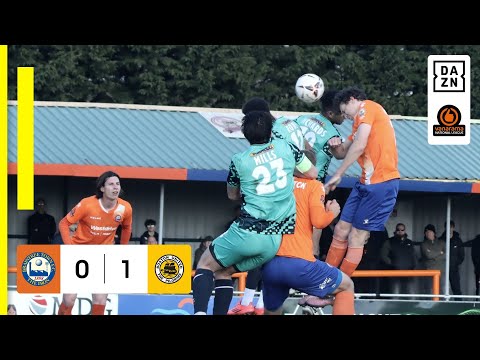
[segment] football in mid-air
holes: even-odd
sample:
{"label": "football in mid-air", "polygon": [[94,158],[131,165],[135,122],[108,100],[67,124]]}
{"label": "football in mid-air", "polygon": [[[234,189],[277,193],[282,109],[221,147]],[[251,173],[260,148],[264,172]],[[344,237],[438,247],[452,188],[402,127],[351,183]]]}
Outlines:
{"label": "football in mid-air", "polygon": [[295,92],[298,98],[303,101],[307,103],[312,103],[319,100],[322,96],[325,90],[323,81],[318,75],[310,73],[306,73],[299,77],[296,83],[295,88]]}

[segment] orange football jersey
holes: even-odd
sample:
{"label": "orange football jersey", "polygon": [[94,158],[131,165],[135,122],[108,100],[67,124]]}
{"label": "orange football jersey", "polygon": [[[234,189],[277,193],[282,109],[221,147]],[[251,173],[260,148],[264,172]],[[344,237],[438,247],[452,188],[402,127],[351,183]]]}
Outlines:
{"label": "orange football jersey", "polygon": [[325,190],[323,185],[320,181],[294,177],[295,186],[294,187],[294,193],[296,201],[296,224],[294,234],[287,234],[283,235],[280,247],[276,255],[280,256],[301,258],[307,260],[312,261],[316,260],[313,255],[313,245],[312,238],[313,226],[319,229],[322,229],[329,225],[334,219],[334,213],[330,211],[326,211],[324,206],[325,198]]}
{"label": "orange football jersey", "polygon": [[358,162],[362,169],[362,174],[360,178],[360,182],[367,185],[383,182],[400,177],[398,169],[398,156],[394,129],[389,116],[381,105],[370,100],[366,100],[362,104],[358,113],[355,117],[352,129],[352,134],[348,137],[352,142],[360,124],[365,123],[371,125],[371,130],[366,147],[362,155],[358,158]]}
{"label": "orange football jersey", "polygon": [[67,242],[64,235],[66,233],[60,229],[65,244],[94,244],[105,245],[114,243],[114,237],[118,226],[122,226],[122,237],[124,232],[130,233],[132,222],[132,208],[129,202],[119,198],[116,207],[108,211],[103,207],[99,199],[94,195],[83,199],[63,218],[61,222],[65,221],[70,225],[78,222],[78,226],[73,236],[69,238],[71,242]]}

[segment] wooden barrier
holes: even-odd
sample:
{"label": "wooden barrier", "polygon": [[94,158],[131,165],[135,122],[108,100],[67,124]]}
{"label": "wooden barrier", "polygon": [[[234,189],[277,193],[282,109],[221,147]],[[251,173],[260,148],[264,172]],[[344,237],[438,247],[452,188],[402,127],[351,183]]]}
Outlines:
{"label": "wooden barrier", "polygon": [[[352,277],[432,277],[432,291],[433,295],[440,295],[440,278],[441,274],[440,270],[357,270],[353,272]],[[438,302],[439,298],[438,297],[434,297],[433,300]]]}

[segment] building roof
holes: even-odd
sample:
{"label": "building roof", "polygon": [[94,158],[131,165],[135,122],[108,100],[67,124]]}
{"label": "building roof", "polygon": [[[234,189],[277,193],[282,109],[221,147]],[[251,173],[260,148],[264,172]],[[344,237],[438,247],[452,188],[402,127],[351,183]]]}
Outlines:
{"label": "building roof", "polygon": [[[241,109],[215,109],[109,104],[79,103],[35,102],[34,115],[34,158],[36,175],[82,176],[95,177],[104,169],[114,169],[125,178],[225,181],[231,156],[247,147],[249,143],[244,139],[226,137],[200,113],[207,111],[225,113],[241,116]],[[427,143],[427,119],[391,116],[396,133],[399,156],[399,168],[401,175],[401,189],[408,190],[458,192],[480,192],[479,185],[473,183],[480,181],[480,122],[472,120],[470,145],[433,146]],[[10,174],[16,174],[17,150],[17,102],[8,102],[8,157]],[[351,187],[360,173],[360,167],[355,163],[346,173],[341,186]],[[352,125],[351,121],[346,121],[338,128],[344,137],[348,136]],[[333,173],[341,162],[333,159],[329,173]],[[276,115],[299,115],[299,113],[278,112],[272,111]]]}

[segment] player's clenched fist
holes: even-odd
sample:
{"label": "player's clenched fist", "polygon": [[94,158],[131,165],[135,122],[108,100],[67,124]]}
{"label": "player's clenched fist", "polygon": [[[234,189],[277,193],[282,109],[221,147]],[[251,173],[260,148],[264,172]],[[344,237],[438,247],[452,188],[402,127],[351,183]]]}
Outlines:
{"label": "player's clenched fist", "polygon": [[328,200],[325,207],[327,211],[332,211],[335,215],[335,219],[340,213],[340,206],[336,200],[334,199],[332,200]]}
{"label": "player's clenched fist", "polygon": [[329,147],[335,148],[341,145],[342,143],[342,139],[339,137],[331,137],[333,138],[329,139],[327,143],[328,143]]}

